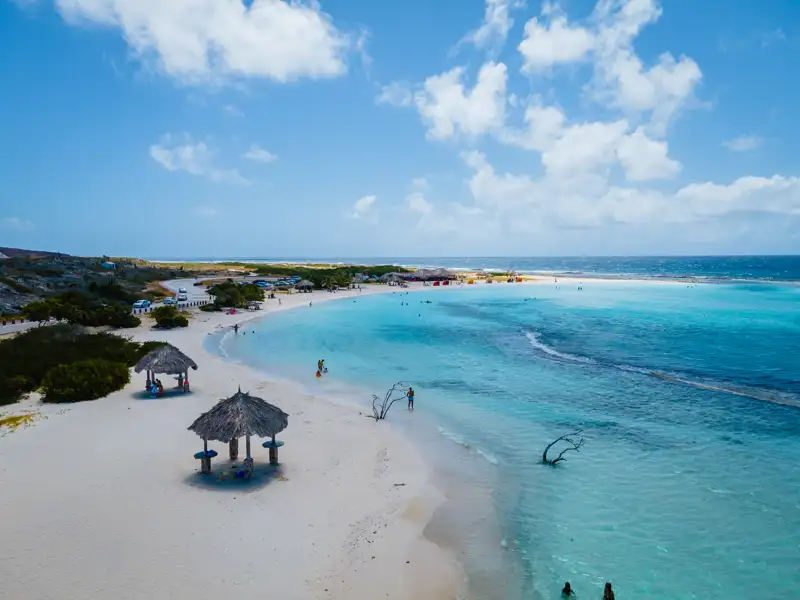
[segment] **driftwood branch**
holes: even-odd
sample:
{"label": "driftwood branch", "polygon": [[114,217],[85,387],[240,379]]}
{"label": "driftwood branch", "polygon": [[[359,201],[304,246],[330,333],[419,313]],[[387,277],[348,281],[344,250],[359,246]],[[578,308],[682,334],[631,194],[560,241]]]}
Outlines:
{"label": "driftwood branch", "polygon": [[387,391],[383,399],[374,394],[373,395],[372,410],[373,408],[373,418],[377,421],[385,419],[392,405],[397,401],[407,397],[409,386],[401,382],[397,382]]}
{"label": "driftwood branch", "polygon": [[[566,461],[565,454],[570,451],[579,452],[584,443],[584,437],[576,438],[582,434],[582,429],[577,431],[560,436],[548,444],[543,453],[542,458],[542,463],[553,466],[562,461]],[[548,452],[560,442],[564,442],[567,446],[562,449],[556,458],[548,458]]]}

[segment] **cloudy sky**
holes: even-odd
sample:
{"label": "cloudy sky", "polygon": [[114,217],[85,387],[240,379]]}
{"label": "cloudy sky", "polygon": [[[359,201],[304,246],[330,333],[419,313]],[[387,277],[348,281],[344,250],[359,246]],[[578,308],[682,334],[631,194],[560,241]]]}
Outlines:
{"label": "cloudy sky", "polygon": [[794,0],[594,0],[291,0],[0,0],[0,245],[78,253],[170,257],[205,256],[396,256],[800,253],[800,82],[800,4]]}

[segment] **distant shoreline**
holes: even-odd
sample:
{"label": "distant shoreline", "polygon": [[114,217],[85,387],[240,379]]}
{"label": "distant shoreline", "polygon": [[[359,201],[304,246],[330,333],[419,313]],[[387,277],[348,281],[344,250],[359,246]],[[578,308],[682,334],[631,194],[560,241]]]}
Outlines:
{"label": "distant shoreline", "polygon": [[[670,281],[700,283],[751,283],[800,284],[800,256],[790,255],[760,256],[743,256],[734,257],[719,256],[693,257],[600,257],[592,258],[570,257],[535,258],[517,257],[418,257],[356,258],[305,258],[301,259],[285,258],[272,259],[262,258],[233,258],[145,259],[156,264],[171,265],[206,265],[262,268],[266,265],[327,268],[386,266],[390,265],[405,269],[442,268],[469,276],[476,276],[481,273],[502,273],[513,272],[522,277],[554,277],[576,279],[645,281]],[[711,261],[716,260],[791,261],[791,277],[778,272],[759,274],[740,272],[726,274],[705,272],[700,268],[684,272],[658,272],[654,264],[651,272],[647,272],[643,264],[637,272],[626,271],[612,272],[608,270],[585,268],[590,265],[558,265],[564,261],[610,262],[615,261],[641,263],[660,261]],[[539,261],[551,263],[533,268],[524,264],[531,261]]]}

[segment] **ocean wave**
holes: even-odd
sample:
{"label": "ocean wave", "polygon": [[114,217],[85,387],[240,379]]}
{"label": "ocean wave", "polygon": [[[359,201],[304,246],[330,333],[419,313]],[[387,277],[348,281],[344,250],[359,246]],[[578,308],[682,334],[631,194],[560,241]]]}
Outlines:
{"label": "ocean wave", "polygon": [[540,341],[538,334],[534,332],[526,332],[525,334],[533,347],[542,352],[550,356],[564,360],[574,362],[578,362],[586,364],[598,364],[595,360],[589,358],[562,352],[555,349]]}
{"label": "ocean wave", "polygon": [[607,363],[591,358],[559,351],[541,341],[538,332],[524,332],[532,347],[543,354],[558,360],[615,369],[626,372],[638,374],[674,383],[690,386],[695,388],[724,393],[782,405],[800,407],[800,399],[795,394],[751,386],[723,382],[697,379],[682,373],[670,372],[624,364]]}
{"label": "ocean wave", "polygon": [[491,453],[483,450],[477,447],[474,447],[459,435],[451,432],[440,426],[436,428],[442,436],[462,447],[479,456],[488,462],[493,465],[498,465],[499,463],[498,459]]}

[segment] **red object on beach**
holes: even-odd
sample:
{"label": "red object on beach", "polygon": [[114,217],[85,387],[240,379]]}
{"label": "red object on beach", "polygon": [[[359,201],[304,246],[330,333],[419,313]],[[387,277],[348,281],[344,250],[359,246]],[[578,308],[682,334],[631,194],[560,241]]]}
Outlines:
{"label": "red object on beach", "polygon": [[321,372],[318,370],[316,373],[316,377],[319,378],[321,377]]}

